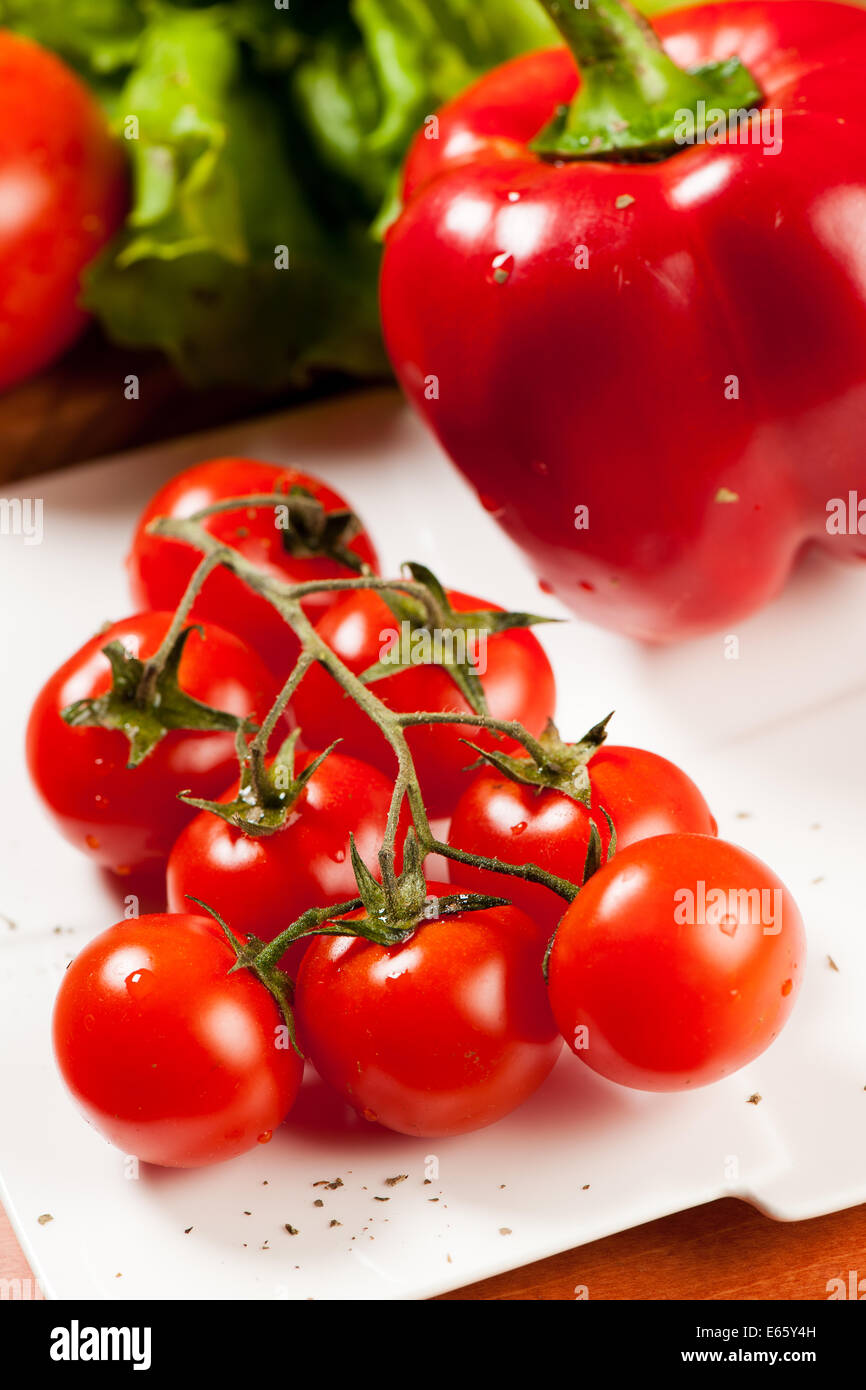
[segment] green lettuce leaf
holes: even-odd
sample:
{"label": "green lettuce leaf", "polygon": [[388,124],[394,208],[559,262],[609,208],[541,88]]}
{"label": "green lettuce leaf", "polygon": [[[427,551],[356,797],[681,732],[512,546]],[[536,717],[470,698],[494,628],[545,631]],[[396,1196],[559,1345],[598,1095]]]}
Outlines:
{"label": "green lettuce leaf", "polygon": [[557,42],[557,35],[541,7],[532,0],[354,0],[350,7],[360,41],[326,35],[298,62],[292,76],[292,91],[320,161],[357,190],[380,232],[394,210],[394,188],[409,142],[428,116],[489,69],[523,51]]}
{"label": "green lettuce leaf", "polygon": [[125,230],[88,273],[84,299],[117,342],[161,348],[194,383],[224,382],[269,388],[305,378],[313,364],[385,371],[375,320],[375,254],[371,248],[359,291],[344,265],[358,259],[321,225],[289,160],[281,111],[268,89],[246,80],[235,15],[229,6],[184,11],[162,6],[155,8],[141,37],[136,63],[115,104],[115,122],[129,149],[134,199]]}
{"label": "green lettuce leaf", "polygon": [[117,343],[161,349],[191,382],[272,388],[306,381],[313,371],[338,369],[362,377],[379,377],[388,371],[378,324],[377,291],[381,231],[396,213],[399,169],[411,139],[427,115],[491,67],[525,49],[555,42],[556,36],[537,0],[292,0],[289,8],[264,0],[174,0],[0,0],[0,21],[55,50],[98,92],[129,157],[132,201],[124,229],[86,273],[82,299]]}
{"label": "green lettuce leaf", "polygon": [[84,74],[98,77],[114,73],[135,61],[138,38],[143,25],[142,6],[135,0],[0,0],[0,24],[18,31],[56,52],[68,63]]}

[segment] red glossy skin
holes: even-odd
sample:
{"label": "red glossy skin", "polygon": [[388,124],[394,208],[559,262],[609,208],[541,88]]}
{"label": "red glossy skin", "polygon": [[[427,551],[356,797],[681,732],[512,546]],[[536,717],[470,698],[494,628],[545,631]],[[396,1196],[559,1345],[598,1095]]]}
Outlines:
{"label": "red glossy skin", "polygon": [[[550,1073],[562,1046],[548,1007],[538,958],[536,928],[517,908],[501,908],[470,912],[422,925],[404,945],[386,948],[352,937],[316,937],[303,958],[296,988],[296,1018],[302,1045],[321,1076],[364,1116],[398,1132],[416,1136],[439,1137],[463,1133],[494,1123],[526,1100]],[[454,892],[447,884],[429,883],[431,895]]]}
{"label": "red glossy skin", "polygon": [[[535,636],[525,628],[489,636],[485,648],[486,671],[480,676],[492,718],[520,720],[532,733],[540,733],[555,709],[555,684],[550,664]],[[339,735],[342,749],[377,766],[393,777],[396,766],[395,756],[377,728],[321,667],[316,666],[306,675],[291,703],[307,746],[323,746]],[[468,738],[481,747],[514,751],[518,746],[508,739],[497,740],[470,725],[428,725],[407,730],[407,737],[416,765],[428,812],[435,817],[449,813],[466,782],[465,769],[477,756],[460,740]],[[377,593],[362,591],[353,594],[327,612],[316,629],[353,673],[359,674],[381,659],[389,634],[398,630],[397,620]],[[369,687],[389,708],[403,712],[417,711],[469,713],[470,707],[445,669],[434,665],[421,665],[371,683]],[[483,600],[448,589],[447,594],[455,612],[497,608]]]}
{"label": "red glossy skin", "polygon": [[[70,727],[61,719],[61,711],[76,700],[97,697],[111,688],[110,667],[102,648],[116,639],[133,655],[146,659],[155,653],[174,615],[167,613],[145,613],[120,621],[91,639],[52,675],[35,700],[28,725],[26,743],[29,769],[36,788],[62,834],[99,865],[122,874],[163,863],[182,828],[197,812],[177,799],[177,792],[188,790],[196,797],[215,799],[238,770],[232,732],[170,731],[135,770],[127,767],[129,743],[119,731],[95,727]],[[200,702],[261,722],[278,693],[274,678],[255,654],[234,635],[208,623],[202,637],[194,630],[185,646],[179,669],[180,687]]]}
{"label": "red glossy skin", "polygon": [[303,1063],[291,1046],[286,1047],[280,1012],[270,992],[247,970],[229,974],[236,957],[220,929],[210,918],[154,914],[118,923],[92,940],[75,958],[63,977],[52,1020],[55,1055],[65,1084],[94,1127],[122,1152],[167,1167],[196,1167],[228,1159],[267,1141],[291,1108],[301,1083]]}
{"label": "red glossy skin", "polygon": [[[730,624],[770,600],[781,588],[801,547],[812,539],[843,559],[866,559],[866,518],[857,534],[827,535],[827,500],[866,492],[866,246],[862,234],[866,178],[866,13],[854,7],[807,0],[761,1],[680,10],[653,21],[673,58],[683,66],[739,55],[762,85],[768,110],[781,110],[782,149],[773,157],[759,143],[693,144],[656,164],[543,163],[527,145],[578,86],[575,65],[566,49],[531,54],[492,72],[441,112],[438,141],[418,136],[406,170],[408,205],[388,237],[380,289],[388,352],[408,397],[548,586],[579,615],[646,640],[674,640]],[[497,284],[493,259],[512,254],[512,272]],[[439,376],[438,399],[426,399],[425,379]],[[739,378],[739,399],[726,399],[726,380]],[[589,526],[576,530],[580,506],[589,507]],[[575,268],[577,248],[588,251],[588,268]]]}
{"label": "red glossy skin", "polygon": [[[717,1081],[742,1067],[766,1049],[785,1024],[801,984],[805,959],[805,936],[801,916],[788,890],[765,864],[738,847],[712,837],[678,834],[642,840],[626,849],[591,878],[562,920],[549,961],[549,999],[562,1034],[581,1060],[603,1076],[626,1086],[652,1091],[689,1089]],[[717,889],[726,894],[765,889],[767,908],[728,896],[714,912],[712,894]],[[682,890],[695,894],[693,922],[683,921]],[[708,906],[701,912],[698,885],[704,883]]]}
{"label": "red glossy skin", "polygon": [[[222,499],[303,487],[331,511],[346,507],[345,499],[313,475],[251,459],[232,457],[205,461],[180,473],[157,492],[140,519],[126,563],[134,602],[142,607],[175,609],[202,555],[182,542],[146,534],[147,523],[159,516],[184,518]],[[242,637],[283,680],[288,675],[300,649],[296,636],[270,604],[224,568],[209,575],[192,609],[193,617],[215,621]],[[289,583],[355,577],[351,569],[325,558],[292,556],[286,549],[272,510],[263,508],[214,515],[202,524],[210,534],[227,543],[274,578]],[[375,570],[378,560],[369,537],[362,530],[348,547]],[[304,601],[305,610],[314,622],[336,601],[334,594],[318,594]]]}
{"label": "red glossy skin", "polygon": [[[167,871],[167,903],[171,913],[191,910],[188,894],[216,909],[236,933],[269,941],[309,908],[348,901],[358,895],[350,857],[350,833],[363,860],[374,870],[385,831],[393,784],[374,767],[334,751],[315,772],[295,802],[282,829],[270,835],[254,839],[208,811],[201,812],[182,832],[170,855]],[[305,939],[288,950],[280,965],[293,976],[308,943]],[[311,753],[298,760],[298,773],[317,755]],[[221,800],[234,799],[238,785],[237,780]]]}
{"label": "red glossy skin", "polygon": [[5,389],[51,362],[77,337],[87,320],[78,304],[81,273],[119,227],[126,209],[127,189],[123,158],[97,102],[73,73],[55,57],[27,39],[0,30],[0,186],[3,192],[0,219],[0,391]]}
{"label": "red glossy skin", "polygon": [[[582,883],[593,819],[597,825],[606,856],[611,838],[604,810],[613,819],[619,850],[644,838],[681,831],[715,835],[718,827],[698,787],[674,763],[646,750],[605,744],[588,762],[593,802],[589,808],[556,790],[538,790],[511,780],[489,767],[477,773],[456,805],[448,841],[458,848],[513,864],[532,863],[574,883]],[[451,870],[454,881],[475,891],[507,897],[536,921],[546,945],[567,904],[554,893],[523,879],[454,863]]]}

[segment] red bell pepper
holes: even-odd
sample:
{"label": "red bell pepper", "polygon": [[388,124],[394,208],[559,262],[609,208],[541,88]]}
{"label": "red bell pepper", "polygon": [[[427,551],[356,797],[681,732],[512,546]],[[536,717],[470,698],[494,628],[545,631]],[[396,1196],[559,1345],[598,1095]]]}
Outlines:
{"label": "red bell pepper", "polygon": [[[387,237],[381,292],[384,329],[392,361],[408,396],[509,534],[526,550],[542,582],[581,615],[645,639],[681,638],[738,621],[780,590],[803,543],[814,541],[849,559],[866,555],[866,393],[866,12],[845,5],[807,0],[717,4],[666,15],[654,31],[627,6],[598,0],[579,10],[568,0],[545,0],[569,47],[529,55],[494,71],[428,122],[411,151],[405,178],[405,209]],[[853,495],[847,525],[829,524],[828,509]]]}

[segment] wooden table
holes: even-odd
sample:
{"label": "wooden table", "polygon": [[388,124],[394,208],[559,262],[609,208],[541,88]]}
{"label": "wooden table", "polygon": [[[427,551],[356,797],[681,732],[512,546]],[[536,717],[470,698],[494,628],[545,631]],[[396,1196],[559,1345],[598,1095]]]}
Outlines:
{"label": "wooden table", "polygon": [[[585,1286],[594,1299],[826,1299],[828,1281],[856,1269],[866,1279],[866,1206],[789,1226],[771,1222],[743,1203],[728,1199],[654,1222],[446,1296],[448,1298],[573,1300],[577,1286]],[[188,392],[156,356],[109,349],[95,333],[52,370],[0,399],[0,483],[107,453],[215,425],[283,404],[285,400],[224,391],[205,395]],[[0,1279],[33,1278],[4,1214],[0,1208]],[[140,376],[140,400],[125,401],[122,382],[130,372]],[[317,393],[344,383],[320,383]]]}

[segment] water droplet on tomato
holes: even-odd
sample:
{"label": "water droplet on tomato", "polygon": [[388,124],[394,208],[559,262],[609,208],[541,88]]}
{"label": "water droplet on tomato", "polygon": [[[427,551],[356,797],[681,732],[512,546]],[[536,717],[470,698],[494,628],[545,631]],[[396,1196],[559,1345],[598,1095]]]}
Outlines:
{"label": "water droplet on tomato", "polygon": [[493,259],[488,276],[489,283],[500,285],[507,284],[514,270],[514,257],[509,253],[503,252],[496,255]]}
{"label": "water droplet on tomato", "polygon": [[510,191],[507,196],[510,203],[515,203],[520,201],[521,193],[514,191]]}
{"label": "water droplet on tomato", "polygon": [[85,842],[90,850],[98,850],[100,846],[100,841],[95,835],[90,834],[85,837]]}
{"label": "water droplet on tomato", "polygon": [[270,1142],[272,1138],[272,1131],[268,1130],[265,1131],[257,1137],[257,1143],[264,1144]]}
{"label": "water droplet on tomato", "polygon": [[582,579],[579,583],[578,587],[583,590],[591,593],[595,592],[595,585],[590,582]]}
{"label": "water droplet on tomato", "polygon": [[125,983],[128,993],[133,999],[145,998],[152,990],[155,983],[155,977],[152,971],[145,969],[141,969],[133,972],[125,978]]}
{"label": "water droplet on tomato", "polygon": [[365,1108],[362,1113],[364,1118],[372,1122],[378,1122],[378,1114],[371,1109]]}
{"label": "water droplet on tomato", "polygon": [[546,594],[553,595],[554,593],[554,587],[550,582],[544,579],[539,579],[538,584],[539,589]]}
{"label": "water droplet on tomato", "polygon": [[335,851],[331,856],[333,861],[340,864],[346,861],[346,850],[341,848]]}
{"label": "water droplet on tomato", "polygon": [[483,508],[489,513],[493,515],[501,515],[504,509],[495,499],[485,494],[479,494],[479,500]]}
{"label": "water droplet on tomato", "polygon": [[514,836],[518,836],[525,832],[528,823],[524,821],[521,821],[510,827],[510,833]]}
{"label": "water droplet on tomato", "polygon": [[719,924],[720,930],[725,934],[732,937],[736,933],[739,923],[738,918],[732,914],[727,914],[720,919]]}
{"label": "water droplet on tomato", "polygon": [[549,473],[549,467],[547,463],[542,460],[535,459],[530,462],[530,470],[538,476],[547,476]]}
{"label": "water droplet on tomato", "polygon": [[789,979],[783,983],[781,991],[783,997],[787,997],[791,993],[793,986],[793,981]]}

